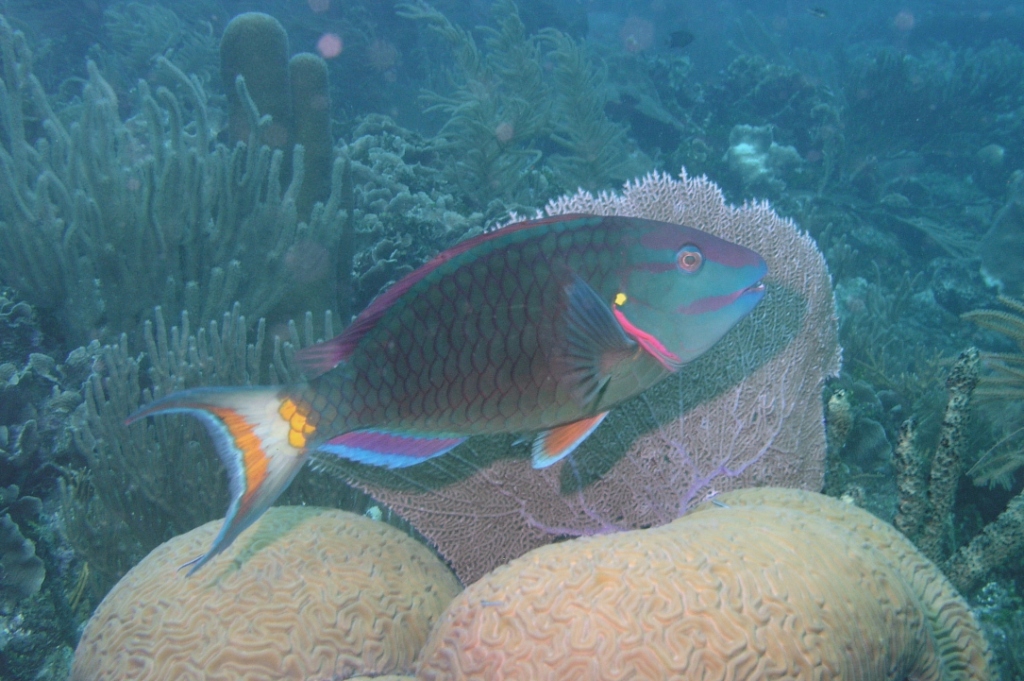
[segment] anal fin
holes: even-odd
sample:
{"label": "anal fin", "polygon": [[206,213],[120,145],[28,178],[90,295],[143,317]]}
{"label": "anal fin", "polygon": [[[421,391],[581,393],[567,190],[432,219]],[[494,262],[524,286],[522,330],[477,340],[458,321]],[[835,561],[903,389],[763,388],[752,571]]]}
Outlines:
{"label": "anal fin", "polygon": [[597,428],[609,412],[603,412],[598,414],[550,429],[539,434],[534,440],[532,446],[532,465],[534,469],[546,468],[567,456],[576,448]]}
{"label": "anal fin", "polygon": [[394,432],[382,429],[367,429],[345,433],[317,445],[316,449],[359,463],[390,468],[404,468],[441,455],[449,451],[465,441],[466,437],[452,436],[424,435]]}

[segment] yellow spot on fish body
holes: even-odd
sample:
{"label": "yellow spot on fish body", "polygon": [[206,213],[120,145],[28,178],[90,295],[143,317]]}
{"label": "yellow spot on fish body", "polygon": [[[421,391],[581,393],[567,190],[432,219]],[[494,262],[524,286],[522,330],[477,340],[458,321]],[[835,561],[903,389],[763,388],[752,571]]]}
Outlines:
{"label": "yellow spot on fish body", "polygon": [[279,414],[283,419],[288,420],[296,413],[297,407],[291,399],[285,399],[282,403],[279,409]]}
{"label": "yellow spot on fish body", "polygon": [[614,305],[620,306],[624,305],[627,301],[627,297],[625,293],[619,292],[621,293],[616,294],[614,301]]}
{"label": "yellow spot on fish body", "polygon": [[315,426],[307,422],[306,415],[298,411],[298,406],[290,399],[286,399],[282,403],[278,411],[280,416],[289,423],[289,431],[288,440],[290,445],[296,448],[306,447],[307,437],[313,434],[316,430]]}

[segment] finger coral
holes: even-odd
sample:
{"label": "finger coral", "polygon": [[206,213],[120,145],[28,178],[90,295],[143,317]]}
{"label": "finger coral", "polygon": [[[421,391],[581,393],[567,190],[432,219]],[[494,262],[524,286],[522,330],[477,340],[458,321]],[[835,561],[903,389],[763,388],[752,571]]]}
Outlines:
{"label": "finger coral", "polygon": [[456,597],[439,622],[422,653],[417,676],[420,681],[470,679],[722,679],[838,679],[872,681],[887,679],[989,679],[988,649],[967,606],[938,570],[895,530],[864,511],[821,495],[794,490],[760,489],[727,493],[666,526],[571,541],[539,548],[488,575]]}
{"label": "finger coral", "polygon": [[452,574],[423,545],[388,525],[342,511],[304,507],[273,508],[202,574],[188,579],[178,567],[201,553],[221,524],[214,521],[164,543],[128,573],[106,597],[88,623],[76,652],[71,681],[106,679],[231,680],[246,678],[321,679],[408,673],[435,620],[459,588]]}

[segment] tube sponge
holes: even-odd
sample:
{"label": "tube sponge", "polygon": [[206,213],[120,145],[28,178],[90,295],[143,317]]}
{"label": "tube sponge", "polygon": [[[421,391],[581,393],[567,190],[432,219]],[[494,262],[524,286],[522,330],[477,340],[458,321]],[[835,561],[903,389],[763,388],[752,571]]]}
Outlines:
{"label": "tube sponge", "polygon": [[304,164],[304,178],[296,205],[302,220],[308,218],[315,202],[326,202],[330,194],[333,160],[333,143],[330,118],[331,106],[327,63],[320,57],[310,53],[299,53],[289,60],[289,69],[294,119],[294,142],[303,145],[305,151]]}
{"label": "tube sponge", "polygon": [[670,524],[657,528],[584,538],[538,548],[483,577],[456,598],[439,621],[421,655],[417,681],[502,678],[615,680],[622,679],[810,679],[835,678],[880,681],[893,678],[982,680],[990,678],[988,650],[968,607],[938,570],[900,534],[866,512],[821,495],[794,490],[764,488],[723,494]]}
{"label": "tube sponge", "polygon": [[426,547],[389,525],[343,511],[305,507],[270,508],[262,519],[197,575],[187,578],[179,566],[205,551],[222,521],[211,522],[162,544],[133,569],[106,596],[87,625],[75,654],[70,680],[119,679],[231,681],[252,678],[326,679],[408,673],[433,623],[460,587],[452,574]]}
{"label": "tube sponge", "polygon": [[235,87],[236,78],[240,75],[244,78],[247,89],[260,114],[272,116],[272,124],[264,131],[260,141],[275,149],[286,149],[291,147],[292,110],[288,77],[288,37],[282,25],[272,16],[257,12],[248,12],[234,17],[225,28],[220,45],[221,74],[228,97],[229,113],[229,132],[232,140],[248,142],[251,132],[247,113]]}

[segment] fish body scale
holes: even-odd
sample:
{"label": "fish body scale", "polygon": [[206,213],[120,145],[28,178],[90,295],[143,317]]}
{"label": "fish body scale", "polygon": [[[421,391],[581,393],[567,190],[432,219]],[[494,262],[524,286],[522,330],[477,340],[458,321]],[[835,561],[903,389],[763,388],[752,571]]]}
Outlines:
{"label": "fish body scale", "polygon": [[624,235],[608,235],[584,225],[555,225],[543,234],[528,234],[476,255],[470,262],[448,262],[405,294],[361,341],[349,361],[312,382],[301,392],[301,401],[309,405],[311,421],[323,432],[340,432],[377,426],[412,432],[472,434],[533,430],[579,418],[585,413],[557,383],[548,349],[557,341],[567,273],[574,272],[610,300],[614,295],[614,263]]}

